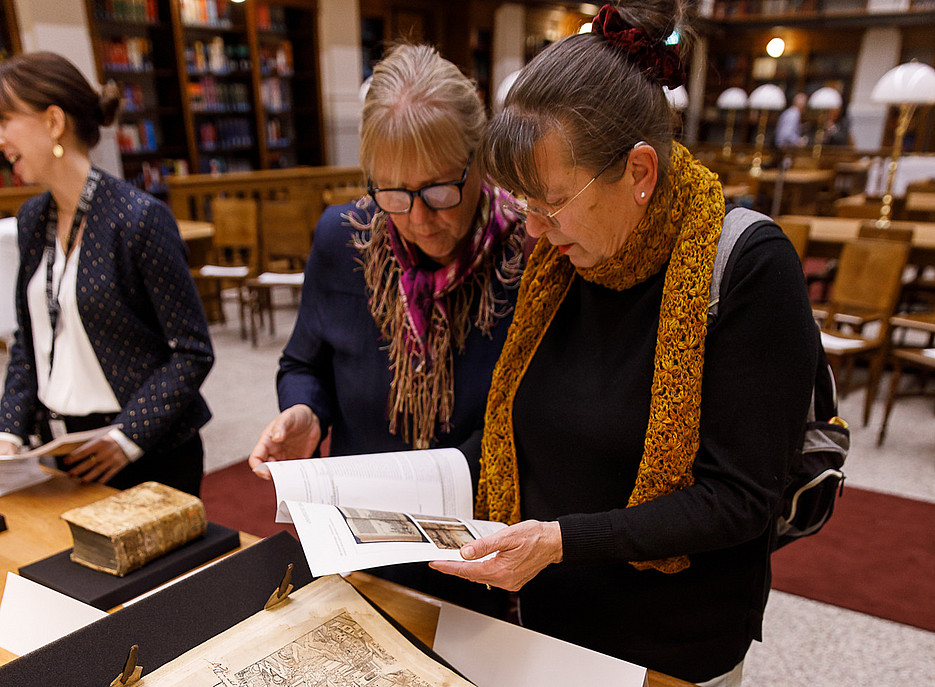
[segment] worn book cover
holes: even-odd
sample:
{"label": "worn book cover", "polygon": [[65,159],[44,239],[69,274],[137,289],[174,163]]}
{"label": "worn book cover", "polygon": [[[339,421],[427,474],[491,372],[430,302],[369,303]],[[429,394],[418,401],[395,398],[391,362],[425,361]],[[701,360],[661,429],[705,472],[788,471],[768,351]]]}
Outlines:
{"label": "worn book cover", "polygon": [[146,482],[104,499],[63,513],[61,517],[69,524],[73,539],[72,561],[100,571],[122,576],[141,567],[146,563],[204,534],[207,524],[204,504],[197,497],[156,482]]}

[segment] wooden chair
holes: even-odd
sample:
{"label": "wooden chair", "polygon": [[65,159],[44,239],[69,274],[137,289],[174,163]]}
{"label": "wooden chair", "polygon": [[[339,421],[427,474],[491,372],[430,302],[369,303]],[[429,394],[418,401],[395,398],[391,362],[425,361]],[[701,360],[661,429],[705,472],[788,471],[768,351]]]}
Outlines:
{"label": "wooden chair", "polygon": [[778,222],[782,230],[790,240],[795,248],[801,262],[804,264],[807,252],[809,236],[810,226],[808,222],[780,219]]}
{"label": "wooden chair", "polygon": [[[868,221],[861,224],[858,229],[858,239],[867,239],[883,241],[895,241],[906,245],[908,249],[911,245],[914,233],[914,228],[911,224],[901,223],[892,223],[886,228],[878,227],[874,221]],[[835,318],[841,323],[847,324],[860,329],[864,324],[879,319],[878,311],[865,312],[861,307],[851,308],[846,307],[835,312]],[[820,321],[824,321],[827,317],[827,304],[813,305],[813,315]],[[906,280],[901,276],[901,284],[900,295],[894,310],[898,310],[900,305],[904,300],[903,296]]]}
{"label": "wooden chair", "polygon": [[216,302],[218,317],[221,322],[226,322],[223,309],[222,294],[224,288],[232,285],[236,289],[242,340],[247,338],[246,312],[248,308],[247,280],[258,274],[259,258],[259,237],[257,203],[251,198],[216,197],[211,203],[214,232],[211,260],[208,264],[192,268],[192,275],[198,285],[207,310],[209,305]]}
{"label": "wooden chair", "polygon": [[304,282],[304,268],[311,249],[314,226],[317,219],[312,212],[309,203],[303,200],[264,200],[260,207],[261,269],[259,274],[247,280],[246,285],[249,291],[250,303],[250,332],[252,345],[257,346],[258,327],[262,327],[264,316],[268,315],[270,336],[275,335],[275,328],[272,295],[273,289],[280,287],[292,289],[295,302]]}
{"label": "wooden chair", "polygon": [[[903,345],[891,348],[887,357],[892,369],[884,413],[876,444],[881,447],[885,438],[887,425],[895,400],[901,397],[928,393],[927,388],[928,374],[935,372],[935,348],[932,347],[935,336],[935,310],[933,312],[897,315],[889,319],[890,326],[894,333],[898,330],[908,330],[927,335],[928,347]],[[921,371],[919,383],[915,389],[900,389],[899,387],[903,370],[908,367]]]}
{"label": "wooden chair", "polygon": [[[822,342],[843,394],[848,390],[856,359],[867,359],[870,367],[864,406],[864,425],[868,421],[883,361],[884,345],[889,335],[889,319],[894,313],[900,292],[902,275],[910,247],[903,242],[869,239],[858,239],[843,246],[832,288],[831,300],[827,303],[822,329]],[[874,328],[866,328],[871,323],[876,324]]]}

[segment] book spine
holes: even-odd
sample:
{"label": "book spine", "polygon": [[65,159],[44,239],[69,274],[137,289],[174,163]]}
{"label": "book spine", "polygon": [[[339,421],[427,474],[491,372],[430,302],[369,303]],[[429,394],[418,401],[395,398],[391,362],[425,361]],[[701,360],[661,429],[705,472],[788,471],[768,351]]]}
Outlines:
{"label": "book spine", "polygon": [[161,518],[127,531],[115,542],[116,557],[118,562],[116,574],[122,576],[141,567],[150,561],[204,534],[208,525],[204,509],[200,503],[194,503]]}

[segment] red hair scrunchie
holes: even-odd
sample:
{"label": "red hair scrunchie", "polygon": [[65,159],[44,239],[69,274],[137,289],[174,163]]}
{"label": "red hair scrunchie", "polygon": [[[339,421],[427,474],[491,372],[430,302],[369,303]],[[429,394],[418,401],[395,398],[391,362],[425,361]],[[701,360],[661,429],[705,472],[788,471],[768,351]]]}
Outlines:
{"label": "red hair scrunchie", "polygon": [[627,52],[646,76],[662,85],[672,89],[684,84],[686,77],[685,69],[678,55],[678,46],[668,46],[662,43],[652,41],[646,31],[628,24],[613,5],[605,4],[592,22],[592,32],[602,36],[613,45]]}

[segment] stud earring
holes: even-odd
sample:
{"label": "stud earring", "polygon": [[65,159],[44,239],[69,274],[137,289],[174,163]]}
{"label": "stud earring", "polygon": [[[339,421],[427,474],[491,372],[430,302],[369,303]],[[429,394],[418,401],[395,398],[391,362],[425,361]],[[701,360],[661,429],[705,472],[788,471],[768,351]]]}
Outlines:
{"label": "stud earring", "polygon": [[642,193],[641,191],[640,198],[645,200],[646,194],[644,190]]}
{"label": "stud earring", "polygon": [[52,153],[54,157],[58,158],[62,158],[65,152],[63,147],[60,143],[56,142],[52,148]]}

